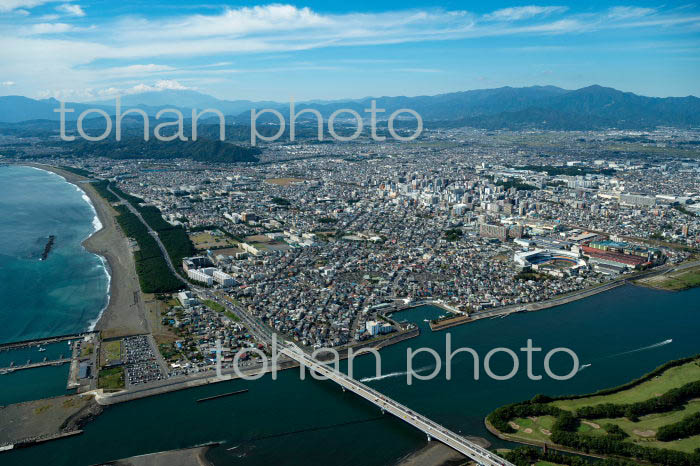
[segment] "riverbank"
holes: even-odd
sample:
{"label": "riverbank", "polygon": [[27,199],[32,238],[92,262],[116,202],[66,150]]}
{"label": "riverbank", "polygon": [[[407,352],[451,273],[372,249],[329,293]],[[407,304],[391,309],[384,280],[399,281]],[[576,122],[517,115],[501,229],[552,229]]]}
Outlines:
{"label": "riverbank", "polygon": [[662,277],[672,277],[677,273],[690,275],[682,275],[688,277],[685,281],[686,286],[689,281],[692,286],[687,286],[675,289],[679,291],[700,285],[700,261],[691,261],[676,266],[666,265],[649,270],[622,277],[607,283],[549,299],[544,301],[526,304],[520,304],[505,306],[472,314],[446,318],[430,323],[431,330],[438,331],[487,318],[504,317],[513,313],[538,311],[560,306],[582,300],[601,293],[609,291],[629,283],[660,289],[669,289],[658,286],[650,286],[646,282]]}
{"label": "riverbank", "polygon": [[700,266],[696,266],[638,280],[634,284],[667,291],[681,291],[700,286]]}
{"label": "riverbank", "polygon": [[101,331],[103,339],[137,334],[150,333],[145,316],[145,308],[131,250],[127,239],[119,228],[115,219],[117,213],[108,202],[103,199],[91,185],[88,179],[56,167],[33,163],[27,165],[57,174],[80,189],[86,194],[95,210],[102,227],[82,242],[86,250],[103,258],[110,276],[109,299],[107,306],[93,325],[94,329]]}
{"label": "riverbank", "polygon": [[394,466],[460,466],[468,464],[475,464],[465,457],[451,448],[439,442],[429,442],[426,446],[402,459]]}
{"label": "riverbank", "polygon": [[[96,399],[99,404],[105,406],[123,403],[149,397],[156,396],[178,391],[235,380],[240,378],[231,368],[223,371],[221,378],[210,372],[197,377],[189,376],[183,376],[175,380],[169,379],[151,384],[152,385],[105,395],[101,390],[97,391]],[[364,342],[337,350],[341,361],[348,358],[348,351],[351,347],[356,354],[362,349],[370,348],[376,350],[402,342],[420,335],[420,329],[416,328],[375,341]],[[282,361],[276,368],[278,372],[299,367],[298,361]],[[241,370],[244,374],[250,376],[256,375],[263,371],[262,366],[256,366]],[[320,361],[331,360],[330,355],[322,353],[319,357]],[[358,354],[358,360],[370,353]],[[265,373],[272,372],[272,368],[268,367]]]}
{"label": "riverbank", "polygon": [[553,308],[587,298],[591,296],[611,290],[625,284],[625,280],[620,280],[557,297],[544,301],[534,303],[506,306],[487,311],[448,318],[430,323],[431,330],[438,331],[487,318],[504,317],[512,313],[525,312],[533,312]]}
{"label": "riverbank", "polygon": [[[432,441],[422,448],[399,460],[394,466],[469,466],[477,464],[463,455],[444,444],[436,441]],[[489,441],[481,437],[470,437],[465,437],[472,442],[484,448],[490,449],[491,445]]]}
{"label": "riverbank", "polygon": [[211,466],[211,464],[206,458],[206,454],[216,443],[204,446],[177,450],[172,450],[132,457],[106,463],[100,466],[110,465],[108,466]]}

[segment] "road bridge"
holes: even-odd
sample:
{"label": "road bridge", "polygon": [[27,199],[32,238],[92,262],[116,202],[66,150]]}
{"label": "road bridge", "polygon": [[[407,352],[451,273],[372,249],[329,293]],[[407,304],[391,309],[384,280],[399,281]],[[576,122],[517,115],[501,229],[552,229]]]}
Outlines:
{"label": "road bridge", "polygon": [[513,464],[472,442],[408,408],[403,405],[358,381],[316,360],[292,343],[286,343],[279,352],[295,360],[317,373],[338,384],[345,390],[351,391],[377,406],[384,412],[388,412],[425,433],[429,441],[435,439],[447,445],[483,466],[514,466]]}
{"label": "road bridge", "polygon": [[[514,466],[513,464],[482,447],[449,430],[420,414],[341,372],[337,371],[313,358],[294,343],[283,341],[280,345],[280,353],[337,383],[345,390],[349,390],[377,406],[384,412],[388,412],[424,432],[429,440],[435,439],[449,446],[462,454],[484,466]],[[221,298],[209,290],[199,289],[197,291],[209,299],[213,299],[238,315],[249,330],[261,341],[271,344],[272,338],[272,332],[247,313],[230,302]]]}

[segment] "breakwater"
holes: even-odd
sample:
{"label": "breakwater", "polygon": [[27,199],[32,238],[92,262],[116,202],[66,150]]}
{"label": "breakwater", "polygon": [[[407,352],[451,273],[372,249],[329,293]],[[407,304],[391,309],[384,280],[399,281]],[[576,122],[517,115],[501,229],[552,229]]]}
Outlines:
{"label": "breakwater", "polygon": [[47,258],[54,244],[55,240],[55,235],[50,235],[42,253],[41,256],[40,260],[45,261]]}

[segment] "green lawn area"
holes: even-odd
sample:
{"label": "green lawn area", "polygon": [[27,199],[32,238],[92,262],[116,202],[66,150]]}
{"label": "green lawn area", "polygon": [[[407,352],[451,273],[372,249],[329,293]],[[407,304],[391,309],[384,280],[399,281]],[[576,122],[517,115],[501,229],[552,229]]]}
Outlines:
{"label": "green lawn area", "polygon": [[240,322],[240,318],[232,312],[230,311],[225,311],[225,313],[224,313],[227,317],[235,322]]}
{"label": "green lawn area", "polygon": [[105,360],[105,363],[121,360],[121,340],[115,340],[102,343],[103,352]]}
{"label": "green lawn area", "polygon": [[606,430],[601,426],[603,425],[600,421],[596,420],[594,421],[590,421],[582,420],[578,430],[579,433],[584,433],[590,435],[601,436],[606,434]]}
{"label": "green lawn area", "polygon": [[676,450],[688,453],[692,453],[695,449],[700,448],[700,435],[690,437],[670,442],[649,441],[643,445],[660,448],[664,448]]}
{"label": "green lawn area", "polygon": [[120,367],[116,367],[118,368],[104,369],[99,372],[98,387],[99,389],[112,390],[116,390],[123,389],[125,386],[124,370]]}
{"label": "green lawn area", "polygon": [[[542,431],[550,431],[555,420],[555,418],[551,416],[539,416],[541,417],[521,418],[514,419],[513,422],[518,425],[517,433],[508,435],[526,440],[532,440],[540,442],[550,442],[550,436]],[[514,429],[516,427],[511,424]]]}
{"label": "green lawn area", "polygon": [[692,361],[683,365],[666,370],[663,374],[632,388],[616,393],[608,395],[587,397],[573,400],[561,400],[553,402],[552,405],[568,410],[574,410],[584,406],[592,406],[604,403],[610,403],[627,404],[646,400],[667,392],[673,388],[677,388],[687,383],[700,380],[700,363],[697,361]]}
{"label": "green lawn area", "polygon": [[700,286],[700,267],[696,267],[681,271],[642,279],[638,282],[651,287],[673,291],[677,291]]}
{"label": "green lawn area", "polygon": [[700,286],[700,268],[695,268],[670,277],[667,283],[665,283],[665,288],[672,290],[681,290]]}
{"label": "green lawn area", "polygon": [[212,300],[204,300],[203,303],[205,305],[211,309],[216,312],[220,312],[220,313],[225,311],[225,307],[222,305]]}
{"label": "green lawn area", "polygon": [[687,403],[684,409],[680,410],[663,413],[658,413],[642,416],[638,422],[632,422],[626,418],[604,419],[598,419],[591,421],[602,426],[608,423],[617,425],[629,435],[628,441],[641,444],[646,446],[650,446],[673,449],[689,452],[691,452],[696,448],[700,447],[700,436],[696,436],[671,442],[661,442],[654,439],[655,432],[662,426],[678,422],[687,416],[700,412],[700,400],[692,400]]}

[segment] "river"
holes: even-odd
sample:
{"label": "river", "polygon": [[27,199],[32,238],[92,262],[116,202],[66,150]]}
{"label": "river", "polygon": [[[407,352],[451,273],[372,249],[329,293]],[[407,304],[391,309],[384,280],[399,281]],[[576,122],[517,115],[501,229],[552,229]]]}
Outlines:
{"label": "river", "polygon": [[[446,381],[444,369],[436,379],[405,384],[406,348],[431,347],[445,358],[445,332],[431,332],[424,321],[445,312],[437,308],[426,306],[395,314],[395,319],[415,321],[422,329],[421,336],[381,350],[383,373],[394,375],[373,380],[374,359],[368,355],[355,361],[355,377],[436,421],[464,435],[482,436],[499,445],[483,426],[483,417],[499,405],[532,397],[539,392],[548,394],[585,393],[626,382],[669,360],[700,353],[700,289],[672,293],[631,286],[625,286],[587,299],[544,311],[486,320],[450,329],[453,349],[471,346],[482,356],[495,347],[507,347],[521,354],[521,367],[515,378],[504,382],[486,378],[482,367],[480,379],[475,382],[470,354],[461,353],[453,358],[452,380]],[[72,466],[92,464],[150,452],[187,447],[210,442],[223,442],[221,446],[211,450],[208,458],[217,465],[301,465],[320,464],[373,466],[389,464],[425,445],[426,438],[416,430],[348,392],[327,381],[300,380],[298,369],[281,372],[274,382],[269,375],[257,381],[234,381],[162,395],[110,407],[79,436],[1,455],[4,465],[46,464]],[[545,352],[560,346],[574,350],[580,359],[582,369],[569,381],[555,381],[545,376],[540,382],[527,379],[524,354],[518,350],[530,339]],[[501,353],[492,358],[493,373],[505,374],[513,367],[509,356]],[[552,358],[552,370],[565,375],[571,368],[571,358],[561,352]],[[250,392],[199,404],[195,399],[245,388]],[[416,356],[414,367],[430,367],[433,363],[431,356]],[[543,353],[534,354],[534,374],[542,374]]]}

